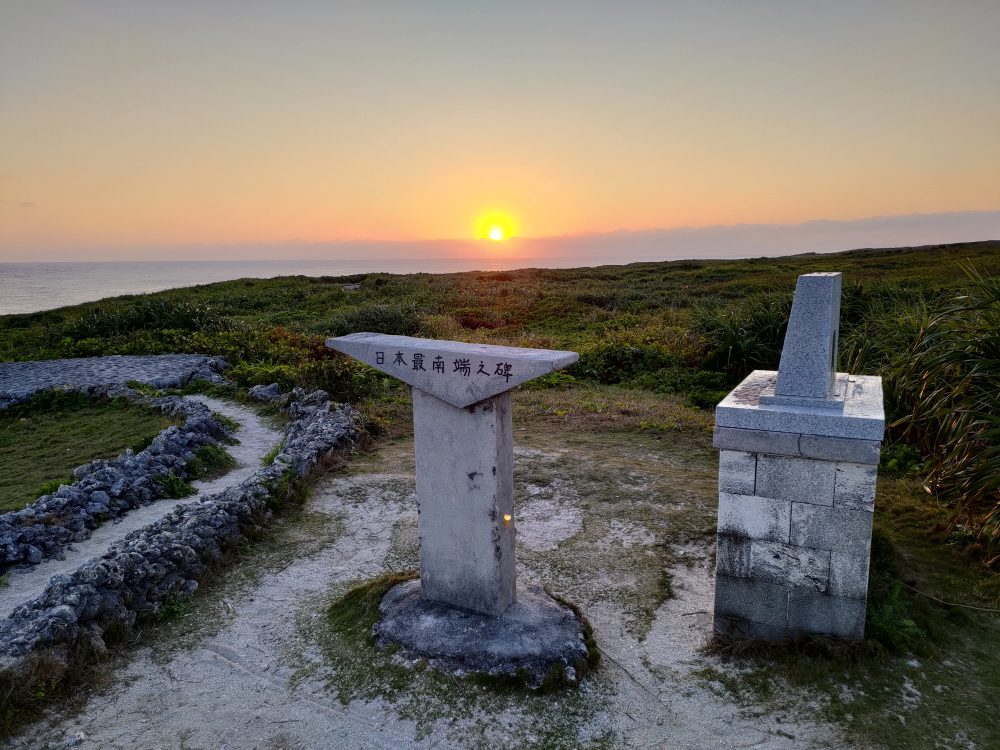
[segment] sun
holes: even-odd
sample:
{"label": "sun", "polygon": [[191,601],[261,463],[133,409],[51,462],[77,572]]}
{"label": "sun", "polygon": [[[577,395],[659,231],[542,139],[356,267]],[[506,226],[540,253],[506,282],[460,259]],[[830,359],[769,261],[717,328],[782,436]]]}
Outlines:
{"label": "sun", "polygon": [[481,239],[499,243],[514,238],[517,234],[517,223],[511,215],[503,211],[492,210],[480,214],[475,223],[475,236]]}

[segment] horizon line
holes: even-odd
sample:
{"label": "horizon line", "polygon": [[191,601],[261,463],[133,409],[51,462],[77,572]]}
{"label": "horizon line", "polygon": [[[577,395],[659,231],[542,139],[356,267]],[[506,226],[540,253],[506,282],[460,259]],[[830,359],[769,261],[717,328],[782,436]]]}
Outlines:
{"label": "horizon line", "polygon": [[[1000,218],[1000,207],[992,209],[975,209],[950,211],[868,215],[846,219],[816,218],[798,222],[746,222],[694,225],[688,224],[642,228],[629,228],[534,235],[513,235],[498,243],[485,237],[446,237],[403,239],[359,238],[349,239],[341,238],[310,240],[290,238],[275,240],[225,240],[206,242],[188,242],[170,245],[156,244],[129,244],[103,245],[102,248],[126,249],[131,247],[138,249],[192,249],[206,247],[237,247],[343,245],[375,244],[384,245],[403,245],[471,243],[486,246],[501,246],[507,243],[598,238],[622,235],[634,235],[691,231],[747,229],[796,229],[817,226],[841,226],[879,221],[931,218],[935,219],[996,215]],[[50,248],[54,250],[74,249],[79,246],[59,246]],[[92,245],[84,245],[84,249],[97,249]]]}

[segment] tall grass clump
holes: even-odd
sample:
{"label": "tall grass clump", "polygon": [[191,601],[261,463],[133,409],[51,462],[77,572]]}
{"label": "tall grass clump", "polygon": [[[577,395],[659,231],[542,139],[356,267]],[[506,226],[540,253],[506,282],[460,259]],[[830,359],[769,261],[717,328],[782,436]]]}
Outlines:
{"label": "tall grass clump", "polygon": [[336,336],[363,331],[397,335],[414,335],[421,331],[421,316],[416,306],[411,304],[385,303],[375,303],[347,309],[330,320],[329,329],[331,335]]}
{"label": "tall grass clump", "polygon": [[791,290],[756,293],[744,296],[729,304],[723,305],[698,304],[693,309],[693,326],[705,343],[705,354],[701,368],[725,372],[735,380],[741,379],[755,369],[777,369],[779,362],[792,301]]}
{"label": "tall grass clump", "polygon": [[914,445],[927,460],[926,488],[953,509],[953,525],[974,535],[988,565],[1000,564],[1000,367],[1000,279],[983,275],[967,266],[970,282],[965,292],[926,319],[907,348],[884,369],[888,391],[892,391],[903,413],[889,425],[903,440]]}
{"label": "tall grass clump", "polygon": [[227,327],[225,318],[219,315],[206,305],[198,305],[183,301],[152,299],[123,304],[114,304],[100,306],[66,324],[63,334],[74,339],[94,338],[117,336],[141,330],[155,330],[214,331],[223,330]]}

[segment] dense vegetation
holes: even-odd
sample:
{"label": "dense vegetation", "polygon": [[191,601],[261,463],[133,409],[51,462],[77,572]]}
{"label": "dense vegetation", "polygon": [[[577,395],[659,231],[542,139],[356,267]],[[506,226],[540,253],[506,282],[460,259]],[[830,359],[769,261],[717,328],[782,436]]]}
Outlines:
{"label": "dense vegetation", "polygon": [[398,400],[398,387],[383,376],[324,347],[323,337],[364,330],[496,343],[580,350],[582,360],[569,372],[548,377],[537,385],[568,389],[623,388],[650,394],[676,394],[692,408],[709,408],[750,369],[776,368],[796,276],[809,271],[843,270],[841,369],[884,376],[888,423],[887,469],[922,472],[927,488],[951,513],[939,530],[991,565],[1000,565],[1000,420],[995,405],[1000,386],[1000,242],[733,261],[689,261],[561,270],[529,269],[507,272],[430,275],[367,274],[345,277],[244,279],[0,319],[0,360],[184,351],[224,355],[233,364],[232,375],[241,385],[274,382],[324,388],[349,401]]}

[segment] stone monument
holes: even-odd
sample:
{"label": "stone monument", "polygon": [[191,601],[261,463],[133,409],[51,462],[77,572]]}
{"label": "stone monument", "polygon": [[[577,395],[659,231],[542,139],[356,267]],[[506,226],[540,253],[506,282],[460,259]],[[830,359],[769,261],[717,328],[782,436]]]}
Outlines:
{"label": "stone monument", "polygon": [[574,363],[579,357],[574,352],[473,344],[373,333],[357,333],[327,340],[327,346],[351,356],[412,386],[419,539],[419,581],[399,585],[383,598],[378,634],[417,654],[463,670],[496,672],[520,668],[543,672],[557,662],[569,666],[586,654],[579,622],[573,613],[540,590],[520,590],[516,582],[511,388]]}
{"label": "stone monument", "polygon": [[881,378],[837,373],[841,273],[816,273],[799,276],[778,371],[754,371],[717,406],[714,444],[720,451],[718,533],[715,604],[715,630],[769,640],[785,640],[806,633],[826,634],[850,639],[863,638],[876,478],[884,427]]}

